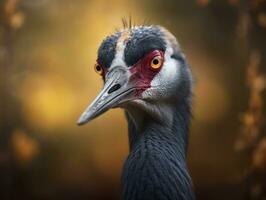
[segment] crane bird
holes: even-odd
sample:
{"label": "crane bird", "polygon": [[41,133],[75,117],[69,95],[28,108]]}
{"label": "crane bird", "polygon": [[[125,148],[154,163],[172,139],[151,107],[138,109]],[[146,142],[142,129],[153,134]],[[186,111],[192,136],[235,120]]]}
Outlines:
{"label": "crane bird", "polygon": [[120,107],[124,109],[128,124],[129,150],[130,152],[125,162],[122,175],[123,200],[188,200],[195,199],[192,183],[188,170],[186,162],[186,158],[188,141],[188,133],[191,115],[191,110],[192,88],[193,83],[190,68],[182,51],[175,37],[166,29],[160,26],[152,25],[141,25],[122,29],[104,39],[98,50],[98,57],[95,67],[95,71],[102,76],[104,84],[103,89],[92,103],[84,112],[78,120],[78,124],[81,125],[95,118],[111,108]]}

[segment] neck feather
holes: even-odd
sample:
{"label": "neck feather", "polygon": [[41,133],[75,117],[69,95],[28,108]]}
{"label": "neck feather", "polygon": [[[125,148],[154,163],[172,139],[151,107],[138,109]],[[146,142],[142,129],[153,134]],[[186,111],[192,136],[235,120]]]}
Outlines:
{"label": "neck feather", "polygon": [[190,99],[186,99],[177,103],[177,105],[167,104],[170,112],[166,115],[159,111],[163,109],[159,109],[157,117],[153,118],[147,113],[140,110],[133,109],[126,112],[129,128],[129,135],[130,153],[125,164],[123,174],[123,191],[124,199],[143,199],[147,200],[152,199],[156,200],[157,199],[193,199],[193,196],[191,180],[187,170],[186,157],[188,138],[188,130],[190,118]]}

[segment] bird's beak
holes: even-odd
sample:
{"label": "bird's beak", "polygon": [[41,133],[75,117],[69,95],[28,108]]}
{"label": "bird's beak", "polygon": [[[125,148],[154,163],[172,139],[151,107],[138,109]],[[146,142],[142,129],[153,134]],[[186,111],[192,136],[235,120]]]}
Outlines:
{"label": "bird's beak", "polygon": [[81,116],[78,121],[78,125],[82,125],[91,120],[102,114],[109,109],[115,107],[117,107],[123,103],[132,99],[133,97],[132,92],[134,91],[134,87],[132,87],[132,84],[129,84],[128,71],[120,67],[117,67],[107,73],[105,78],[106,80],[103,89],[91,104],[84,112]]}

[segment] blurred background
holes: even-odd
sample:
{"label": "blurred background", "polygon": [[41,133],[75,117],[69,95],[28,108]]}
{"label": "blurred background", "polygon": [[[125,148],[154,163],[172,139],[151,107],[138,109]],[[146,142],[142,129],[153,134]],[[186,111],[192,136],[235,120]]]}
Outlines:
{"label": "blurred background", "polygon": [[119,109],[110,111],[85,126],[77,127],[76,122],[80,114],[88,104],[96,96],[102,85],[101,78],[95,73],[93,68],[97,54],[97,49],[104,37],[112,33],[122,25],[121,18],[131,15],[137,25],[148,19],[151,24],[159,24],[169,29],[178,39],[191,65],[195,80],[193,114],[188,157],[189,168],[195,187],[197,199],[266,199],[265,189],[266,169],[265,109],[263,105],[265,101],[266,43],[266,2],[262,0],[192,0],[188,1],[166,0],[109,0],[0,0],[0,7],[0,158],[0,199],[36,199],[40,200],[61,199],[90,199],[95,200],[110,199],[121,199],[120,182],[121,169],[128,152],[127,126],[123,111]]}

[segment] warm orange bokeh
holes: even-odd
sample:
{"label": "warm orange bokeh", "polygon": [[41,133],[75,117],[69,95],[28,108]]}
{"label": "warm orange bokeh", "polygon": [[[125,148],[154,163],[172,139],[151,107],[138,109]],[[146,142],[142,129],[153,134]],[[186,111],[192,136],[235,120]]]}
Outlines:
{"label": "warm orange bokeh", "polygon": [[[238,18],[239,0],[219,1],[202,0],[192,1],[113,0],[109,1],[101,0],[6,0],[7,4],[1,3],[0,52],[0,87],[4,89],[0,96],[4,106],[0,108],[0,114],[5,112],[1,132],[1,144],[8,152],[0,153],[0,164],[6,162],[10,157],[14,159],[14,166],[9,166],[14,177],[15,196],[24,199],[69,199],[68,195],[81,194],[75,199],[118,199],[120,192],[120,177],[123,163],[128,153],[127,125],[123,111],[119,109],[113,109],[83,127],[79,127],[75,124],[79,116],[99,92],[102,86],[102,79],[94,70],[94,65],[97,58],[97,50],[103,39],[122,26],[121,17],[133,16],[133,23],[140,24],[148,20],[152,24],[158,24],[166,27],[177,37],[191,67],[195,82],[194,87],[193,118],[191,128],[188,162],[199,199],[229,199],[224,196],[229,191],[238,191],[230,199],[241,199],[244,175],[244,171],[246,160],[252,160],[251,168],[263,171],[265,166],[265,139],[260,142],[256,151],[249,153],[237,154],[236,150],[240,150],[257,141],[258,137],[265,129],[263,125],[265,121],[263,107],[265,84],[265,76],[259,75],[265,73],[265,68],[249,68],[246,75],[247,57],[244,42],[239,40],[238,36],[247,37],[246,31],[251,27],[259,33],[252,44],[261,51],[262,59],[257,65],[264,66],[265,45],[265,12],[261,11],[254,17],[255,21],[249,28],[249,23]],[[251,0],[253,12],[264,1]],[[243,131],[244,138],[237,139]],[[254,107],[259,111],[254,114]],[[7,65],[10,69],[5,71]],[[243,27],[237,27],[242,23]]]}

